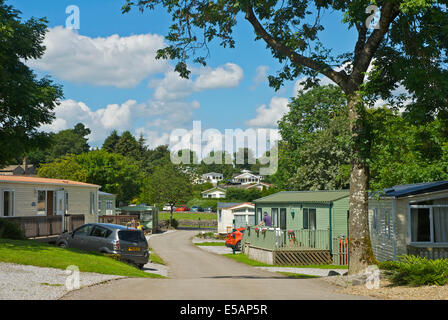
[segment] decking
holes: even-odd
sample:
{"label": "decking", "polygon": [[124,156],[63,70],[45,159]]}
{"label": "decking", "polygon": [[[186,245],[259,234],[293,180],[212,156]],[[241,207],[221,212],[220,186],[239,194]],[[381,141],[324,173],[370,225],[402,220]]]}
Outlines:
{"label": "decking", "polygon": [[281,230],[278,228],[257,228],[249,226],[243,236],[243,248],[250,258],[267,263],[278,265],[304,265],[337,264],[346,265],[348,261],[347,256],[348,252],[346,244],[339,241],[339,239],[334,239],[330,245],[330,230]]}

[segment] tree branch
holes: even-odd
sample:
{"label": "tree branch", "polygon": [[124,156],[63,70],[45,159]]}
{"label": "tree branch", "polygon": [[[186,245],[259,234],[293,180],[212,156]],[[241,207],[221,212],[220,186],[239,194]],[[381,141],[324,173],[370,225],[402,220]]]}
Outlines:
{"label": "tree branch", "polygon": [[[358,41],[356,45],[355,51],[353,71],[350,77],[351,84],[357,86],[363,82],[364,74],[367,70],[375,53],[388,30],[389,30],[390,25],[400,12],[399,10],[399,6],[391,2],[390,1],[384,5],[381,10],[381,17],[379,23],[379,28],[374,30],[366,42],[365,41],[365,34],[362,29],[366,27],[364,25],[358,29]],[[365,44],[361,43],[365,42]]]}
{"label": "tree branch", "polygon": [[254,29],[256,34],[261,38],[274,50],[284,56],[289,58],[293,64],[305,66],[326,76],[337,84],[342,88],[346,87],[349,78],[344,70],[337,72],[324,62],[318,62],[312,59],[299,54],[278,41],[266,31],[254,14],[252,6],[248,5],[246,11],[246,19],[250,22]]}

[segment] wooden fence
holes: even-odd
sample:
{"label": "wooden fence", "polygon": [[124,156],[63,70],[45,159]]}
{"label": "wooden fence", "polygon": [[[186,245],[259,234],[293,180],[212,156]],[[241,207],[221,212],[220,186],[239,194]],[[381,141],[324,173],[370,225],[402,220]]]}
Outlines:
{"label": "wooden fence", "polygon": [[125,226],[126,224],[134,219],[138,221],[138,215],[117,215],[111,216],[105,215],[107,216],[99,216],[99,222],[101,223],[105,223],[116,224]]}
{"label": "wooden fence", "polygon": [[63,216],[40,216],[18,217],[5,217],[2,219],[7,219],[17,224],[27,238],[32,238],[45,237],[59,235],[63,233],[63,231],[71,231],[84,224],[84,215],[68,215],[64,217],[65,223],[64,229],[62,224],[63,220]]}

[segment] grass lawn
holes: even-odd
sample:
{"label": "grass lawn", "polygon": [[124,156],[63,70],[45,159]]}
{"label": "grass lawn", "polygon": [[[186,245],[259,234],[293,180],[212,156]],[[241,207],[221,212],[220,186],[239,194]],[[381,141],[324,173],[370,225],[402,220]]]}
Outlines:
{"label": "grass lawn", "polygon": [[165,262],[150,248],[148,249],[151,251],[150,256],[150,260],[151,262],[163,265],[165,265]]}
{"label": "grass lawn", "polygon": [[301,274],[297,273],[285,272],[277,272],[284,275],[290,278],[301,279],[319,278],[319,276],[311,275]]}
{"label": "grass lawn", "polygon": [[[201,220],[216,220],[217,218],[217,214],[215,213],[204,213],[198,212],[200,213],[193,212],[189,213],[179,212],[173,212],[173,218],[177,220],[191,220],[198,221],[198,218],[201,218]],[[159,220],[169,220],[170,218],[170,213],[168,212],[159,212]]]}
{"label": "grass lawn", "polygon": [[308,268],[329,269],[348,269],[348,267],[346,266],[332,265],[298,265],[300,266],[294,265],[273,265],[267,264],[250,259],[248,257],[246,254],[241,253],[239,254],[224,254],[223,256],[233,259],[238,262],[244,263],[251,266],[276,267],[285,267],[304,268]]}
{"label": "grass lawn", "polygon": [[223,242],[205,242],[201,243],[195,243],[196,246],[225,246],[225,243]]}
{"label": "grass lawn", "polygon": [[118,275],[122,276],[135,277],[165,278],[162,276],[145,272],[125,263],[116,260],[98,253],[88,253],[74,249],[67,249],[61,248],[51,245],[30,240],[14,240],[0,239],[0,262],[2,262],[53,268],[64,269],[71,265],[76,265],[81,272],[93,272],[103,274]]}

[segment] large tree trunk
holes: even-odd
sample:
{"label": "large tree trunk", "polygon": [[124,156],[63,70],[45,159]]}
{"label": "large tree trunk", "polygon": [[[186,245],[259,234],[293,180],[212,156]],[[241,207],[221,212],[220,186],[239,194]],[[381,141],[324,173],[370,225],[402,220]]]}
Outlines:
{"label": "large tree trunk", "polygon": [[368,219],[368,197],[367,192],[369,185],[369,170],[365,160],[368,150],[367,150],[364,117],[364,107],[358,93],[348,94],[348,108],[350,123],[350,129],[352,138],[351,151],[351,164],[349,218],[349,274],[356,274],[364,272],[367,266],[376,262],[371,248]]}

